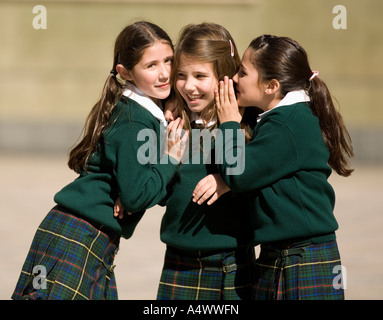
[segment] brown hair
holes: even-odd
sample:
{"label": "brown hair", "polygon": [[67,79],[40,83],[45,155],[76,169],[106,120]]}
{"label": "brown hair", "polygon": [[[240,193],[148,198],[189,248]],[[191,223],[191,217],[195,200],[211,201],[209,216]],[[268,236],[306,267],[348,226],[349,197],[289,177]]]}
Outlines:
{"label": "brown hair", "polygon": [[89,157],[92,153],[96,151],[99,140],[103,131],[109,124],[110,117],[116,104],[121,97],[124,85],[124,81],[120,80],[117,76],[116,65],[121,64],[128,70],[132,70],[135,65],[140,61],[145,49],[151,46],[156,41],[162,41],[168,43],[173,50],[172,41],[165,31],[158,26],[149,22],[143,21],[139,21],[124,28],[117,37],[114,48],[114,57],[112,69],[106,81],[100,98],[94,106],[88,116],[82,132],[83,136],[81,140],[70,152],[68,164],[69,168],[78,173],[86,169],[86,164]]}
{"label": "brown hair", "polygon": [[[224,76],[231,78],[237,73],[240,65],[240,58],[234,41],[231,35],[223,26],[212,23],[203,23],[199,24],[191,24],[184,27],[180,34],[178,43],[175,50],[171,79],[171,83],[175,89],[179,64],[181,55],[200,63],[212,63],[214,74],[218,82],[224,79]],[[190,130],[190,124],[188,112],[185,108],[187,105],[176,89],[175,94],[177,101],[177,107],[182,118],[186,120],[185,125],[186,129]],[[213,100],[210,105],[202,110],[201,115],[202,119],[207,122],[217,118],[217,111],[215,107],[215,101]],[[210,127],[210,129],[214,129],[217,125]],[[247,136],[250,131],[248,129]]]}
{"label": "brown hair", "polygon": [[279,37],[268,35],[264,35],[254,39],[248,47],[252,49],[251,60],[253,66],[257,69],[261,83],[274,79],[279,80],[282,96],[285,96],[288,92],[296,90],[306,90],[310,98],[310,107],[314,115],[318,117],[323,138],[330,153],[328,163],[339,175],[348,176],[352,173],[353,169],[349,169],[349,163],[348,158],[354,155],[351,139],[340,114],[335,107],[330,93],[325,83],[317,76],[310,80],[313,72],[309,65],[307,53],[297,42],[292,39],[285,37]]}

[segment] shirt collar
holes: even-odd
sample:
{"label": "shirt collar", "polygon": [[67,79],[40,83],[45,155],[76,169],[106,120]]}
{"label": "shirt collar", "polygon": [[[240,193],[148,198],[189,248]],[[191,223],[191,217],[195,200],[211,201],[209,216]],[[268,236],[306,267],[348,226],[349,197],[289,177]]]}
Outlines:
{"label": "shirt collar", "polygon": [[153,100],[152,100],[135,86],[130,84],[128,89],[127,87],[123,92],[123,96],[127,97],[135,101],[147,110],[165,126],[163,127],[167,127],[168,124],[164,116],[164,115],[161,102],[159,100],[160,106],[156,105]]}
{"label": "shirt collar", "polygon": [[193,122],[193,120],[196,124],[204,126],[206,128],[208,128],[214,125],[214,124],[218,121],[215,119],[211,121],[206,125],[204,123],[202,119],[199,114],[195,113],[196,112],[191,112],[190,118],[190,122]]}
{"label": "shirt collar", "polygon": [[294,91],[288,92],[282,100],[272,109],[266,111],[258,115],[257,122],[259,122],[263,116],[274,109],[278,107],[295,104],[301,102],[307,102],[311,101],[305,90],[297,90],[299,91]]}

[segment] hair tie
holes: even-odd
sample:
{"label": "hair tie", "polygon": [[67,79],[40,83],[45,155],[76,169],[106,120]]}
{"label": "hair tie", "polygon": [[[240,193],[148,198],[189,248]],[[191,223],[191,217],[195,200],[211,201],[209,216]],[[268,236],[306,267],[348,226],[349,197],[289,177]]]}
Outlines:
{"label": "hair tie", "polygon": [[110,72],[111,75],[116,76],[117,76],[118,72],[114,69],[113,68]]}
{"label": "hair tie", "polygon": [[234,56],[234,47],[232,42],[229,38],[230,47],[231,49],[231,53],[230,53],[233,58]]}
{"label": "hair tie", "polygon": [[312,81],[315,77],[319,75],[319,71],[312,71],[313,74],[312,75],[309,80],[310,81]]}

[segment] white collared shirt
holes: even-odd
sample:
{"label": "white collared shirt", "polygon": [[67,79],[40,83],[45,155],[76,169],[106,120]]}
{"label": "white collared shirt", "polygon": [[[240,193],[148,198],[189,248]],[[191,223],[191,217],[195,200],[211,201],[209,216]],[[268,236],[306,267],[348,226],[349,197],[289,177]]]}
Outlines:
{"label": "white collared shirt", "polygon": [[[163,109],[159,106],[151,99],[141,91],[135,86],[131,85],[129,86],[133,89],[127,88],[123,91],[123,95],[135,101],[147,110],[156,118],[162,123],[164,127],[167,127],[168,123],[164,116]],[[161,104],[161,102],[159,99],[159,103]]]}
{"label": "white collared shirt", "polygon": [[295,104],[301,102],[307,102],[311,101],[305,90],[297,90],[299,91],[294,91],[288,92],[282,100],[272,109],[266,111],[258,115],[257,122],[259,122],[264,115],[269,112],[278,107]]}
{"label": "white collared shirt", "polygon": [[190,122],[194,122],[193,121],[197,124],[205,126],[205,128],[208,128],[214,125],[217,121],[216,119],[211,121],[206,125],[205,125],[203,121],[200,117],[199,114],[195,113],[196,112],[191,112],[190,121]]}

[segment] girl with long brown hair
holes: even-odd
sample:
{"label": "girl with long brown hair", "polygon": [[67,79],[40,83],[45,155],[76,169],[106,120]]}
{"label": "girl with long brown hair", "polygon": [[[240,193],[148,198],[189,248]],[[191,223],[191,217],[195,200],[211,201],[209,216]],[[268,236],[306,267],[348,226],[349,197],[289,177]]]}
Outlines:
{"label": "girl with long brown hair", "polygon": [[[100,99],[91,110],[84,128],[84,137],[70,152],[69,167],[79,174],[78,178],[66,186],[55,195],[54,199],[57,204],[48,214],[40,225],[34,238],[12,298],[17,299],[66,299],[117,299],[117,290],[115,281],[113,260],[121,237],[130,238],[146,209],[158,203],[166,193],[166,186],[176,171],[177,162],[182,154],[178,154],[180,144],[176,132],[174,141],[168,141],[168,147],[161,154],[159,143],[152,146],[153,154],[150,162],[142,163],[138,160],[145,157],[145,151],[140,149],[143,143],[137,136],[144,130],[151,132],[155,141],[160,141],[161,134],[167,124],[164,118],[160,102],[171,94],[170,76],[173,53],[172,43],[166,32],[156,25],[141,20],[123,29],[116,39],[112,69],[107,79]],[[117,196],[128,210],[136,213],[123,219],[113,218],[113,207]],[[171,133],[184,124],[179,119],[169,125]]]}
{"label": "girl with long brown hair", "polygon": [[[214,92],[219,82],[227,74],[234,76],[239,67],[240,59],[233,39],[230,34],[223,26],[211,23],[187,25],[182,31],[175,51],[172,78],[176,96],[178,112],[185,121],[185,129],[193,129],[190,138],[189,158],[181,164],[170,186],[169,194],[164,203],[166,209],[161,226],[161,239],[166,245],[165,259],[160,281],[157,299],[215,300],[250,299],[255,260],[254,249],[251,244],[252,234],[250,228],[248,212],[245,208],[246,204],[229,191],[228,187],[218,181],[218,188],[212,197],[215,202],[209,205],[199,205],[192,201],[192,193],[198,182],[206,177],[219,177],[215,162],[215,148],[214,130],[219,126],[214,96]],[[236,210],[240,211],[240,218],[235,214]],[[210,142],[205,145],[200,139]]]}
{"label": "girl with long brown hair", "polygon": [[[216,92],[216,101],[221,129],[224,135],[231,130],[237,129],[242,118],[237,107],[257,106],[263,110],[254,129],[254,137],[245,147],[237,146],[235,137],[233,151],[244,157],[245,169],[241,175],[225,175],[225,171],[231,165],[226,162],[219,166],[225,182],[235,192],[246,192],[250,197],[253,209],[252,220],[255,244],[261,244],[260,256],[257,260],[257,277],[254,289],[254,299],[344,299],[343,284],[340,280],[342,267],[335,234],[338,225],[333,213],[335,201],[335,193],[328,181],[332,169],[346,178],[352,172],[347,159],[354,155],[351,140],[340,114],[335,107],[328,89],[318,72],[311,69],[306,52],[297,42],[289,38],[264,35],[253,40],[243,55],[240,71],[231,79],[226,77]],[[234,91],[233,81],[237,84]]]}

